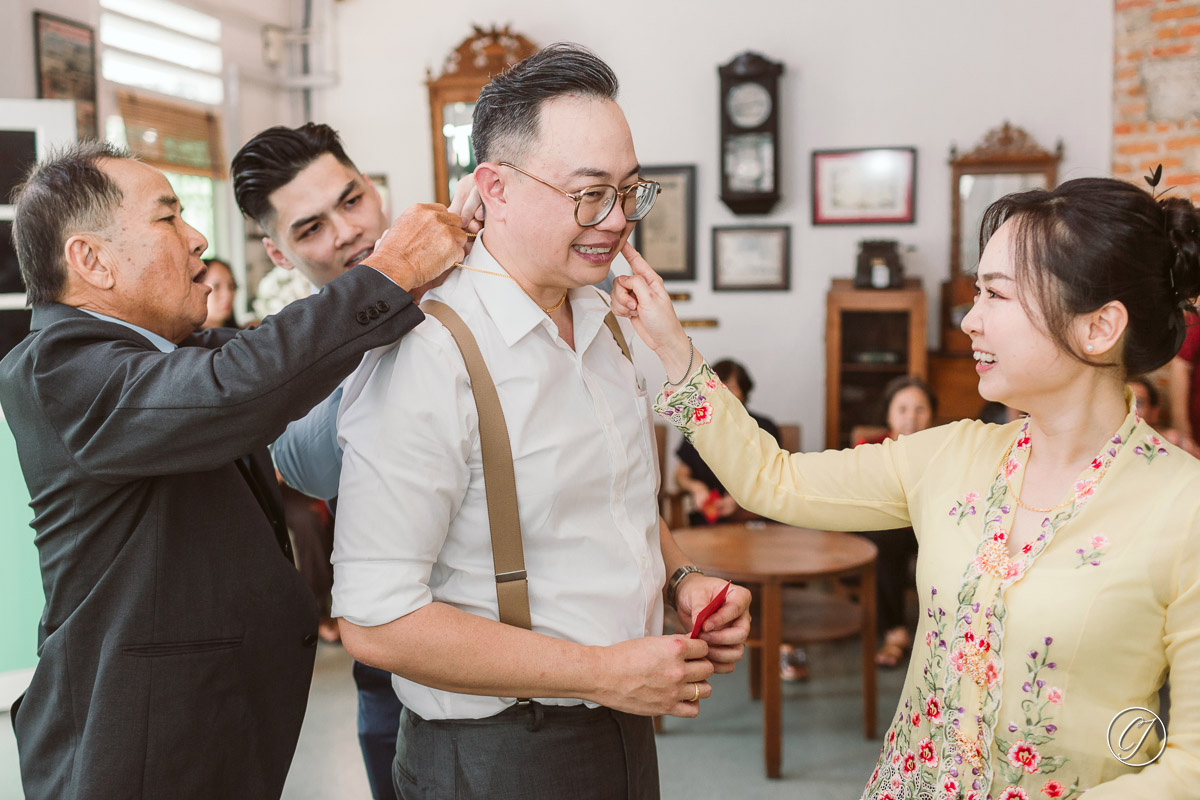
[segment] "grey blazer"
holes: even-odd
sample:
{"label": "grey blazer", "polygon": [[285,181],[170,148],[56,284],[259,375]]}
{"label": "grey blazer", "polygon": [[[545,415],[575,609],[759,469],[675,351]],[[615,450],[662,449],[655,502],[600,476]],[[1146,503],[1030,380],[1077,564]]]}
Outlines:
{"label": "grey blazer", "polygon": [[276,798],[281,795],[304,715],[317,638],[315,602],[292,563],[267,444],[335,388],[368,349],[395,341],[424,318],[410,296],[376,271],[360,265],[329,284],[319,295],[294,303],[250,332],[219,331],[191,337],[172,353],[162,354],[137,332],[59,304],[34,309],[31,334],[0,362],[0,402],[16,440],[20,462],[31,496],[46,604],[39,631],[40,660],[28,691],[12,713],[27,800],[131,798]]}

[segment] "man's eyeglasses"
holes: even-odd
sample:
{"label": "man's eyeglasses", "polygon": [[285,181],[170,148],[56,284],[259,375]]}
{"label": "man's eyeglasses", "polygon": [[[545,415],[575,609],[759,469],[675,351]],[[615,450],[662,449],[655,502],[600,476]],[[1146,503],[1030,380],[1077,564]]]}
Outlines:
{"label": "man's eyeglasses", "polygon": [[623,216],[629,221],[640,221],[651,211],[660,189],[660,183],[640,180],[622,190],[610,185],[592,185],[574,193],[568,192],[508,162],[499,162],[501,166],[509,167],[557,191],[575,202],[575,220],[582,227],[592,227],[603,221],[608,215],[619,198],[621,203]]}

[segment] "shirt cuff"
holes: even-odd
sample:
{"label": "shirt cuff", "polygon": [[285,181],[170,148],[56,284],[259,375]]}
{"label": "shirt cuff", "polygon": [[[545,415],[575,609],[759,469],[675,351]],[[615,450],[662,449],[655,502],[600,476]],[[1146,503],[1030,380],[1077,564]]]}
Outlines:
{"label": "shirt cuff", "polygon": [[334,575],[331,616],[344,618],[359,627],[372,627],[389,623],[423,607],[433,601],[431,590],[425,583],[404,580],[403,563],[394,561],[354,561],[333,564]]}
{"label": "shirt cuff", "polygon": [[707,363],[703,363],[691,378],[682,387],[676,387],[666,383],[656,399],[654,410],[680,430],[689,441],[698,426],[712,422],[714,410],[707,397],[716,391],[726,391],[726,387],[711,369]]}

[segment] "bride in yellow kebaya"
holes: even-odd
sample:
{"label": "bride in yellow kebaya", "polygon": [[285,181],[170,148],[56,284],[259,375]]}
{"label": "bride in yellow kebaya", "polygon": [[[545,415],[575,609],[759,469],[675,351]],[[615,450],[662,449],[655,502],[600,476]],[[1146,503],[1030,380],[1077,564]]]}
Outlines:
{"label": "bride in yellow kebaya", "polygon": [[[664,364],[668,380],[655,408],[684,432],[741,507],[788,524],[834,530],[914,529],[919,544],[917,583],[922,615],[901,699],[862,797],[874,799],[1035,800],[1063,798],[1184,800],[1197,797],[1200,785],[1200,462],[1167,443],[1139,417],[1125,388],[1126,378],[1167,364],[1182,343],[1185,311],[1200,292],[1200,220],[1190,201],[1175,197],[1157,200],[1131,184],[1108,179],[1084,179],[1002,198],[985,214],[976,303],[961,325],[973,341],[981,395],[1029,414],[1004,426],[967,420],[853,450],[788,455],[763,433],[708,368],[679,325],[660,279],[630,247],[625,252],[636,273],[614,286],[613,310],[627,317]],[[1171,699],[1167,744],[1153,731],[1134,754],[1120,751],[1126,708],[1158,709],[1158,692],[1169,672]],[[1116,753],[1107,745],[1112,723]]]}

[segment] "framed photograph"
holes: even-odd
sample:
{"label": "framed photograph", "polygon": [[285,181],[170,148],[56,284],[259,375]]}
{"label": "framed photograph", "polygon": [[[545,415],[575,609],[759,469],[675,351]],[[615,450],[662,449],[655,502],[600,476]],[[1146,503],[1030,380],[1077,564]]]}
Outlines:
{"label": "framed photograph", "polygon": [[650,265],[665,280],[694,280],[696,276],[695,251],[696,167],[691,165],[641,167],[640,176],[660,183],[661,191],[651,212],[635,226],[632,239],[634,246]]}
{"label": "framed photograph", "polygon": [[788,290],[790,286],[790,226],[713,227],[713,291]]}
{"label": "framed photograph", "polygon": [[911,147],[813,151],[812,157],[812,212],[814,225],[865,224],[906,224],[915,222],[916,170],[916,149]]}
{"label": "framed photograph", "polygon": [[96,106],[97,85],[94,29],[89,26],[39,11],[34,11],[35,50],[37,83],[37,96],[41,98],[74,100],[76,104],[77,136],[81,139],[98,137]]}

